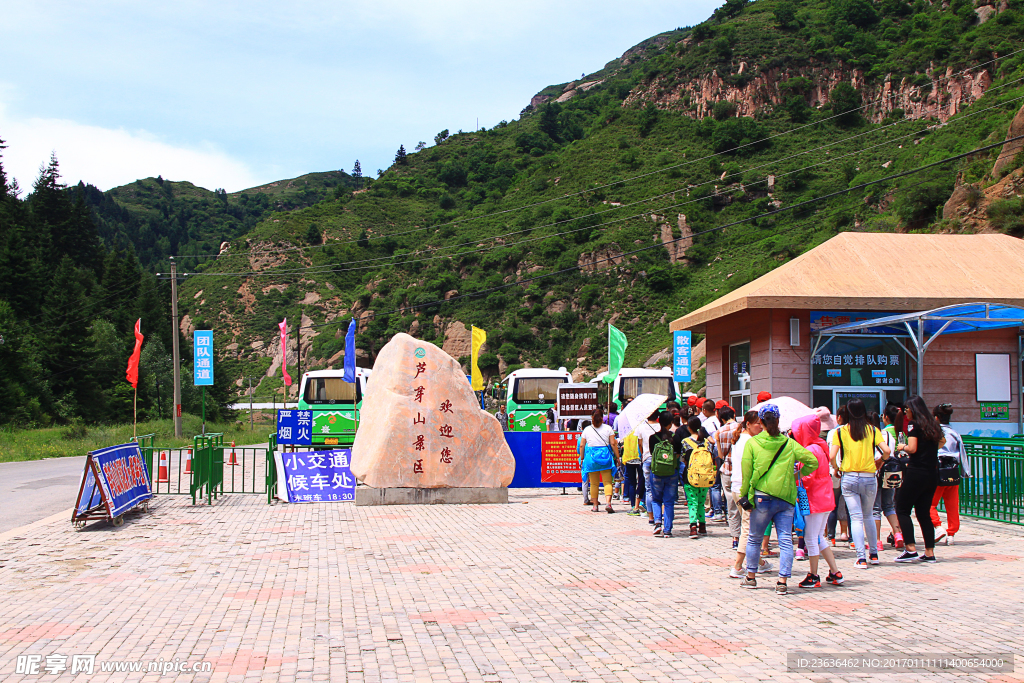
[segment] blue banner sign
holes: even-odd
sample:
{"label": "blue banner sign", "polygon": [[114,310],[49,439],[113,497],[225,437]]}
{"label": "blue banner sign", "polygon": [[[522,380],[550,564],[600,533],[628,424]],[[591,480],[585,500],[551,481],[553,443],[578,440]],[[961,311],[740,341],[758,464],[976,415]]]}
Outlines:
{"label": "blue banner sign", "polygon": [[278,444],[301,445],[312,445],[312,410],[279,410],[277,418],[277,440]]}
{"label": "blue banner sign", "polygon": [[83,514],[98,505],[97,494],[101,497],[110,518],[121,516],[138,504],[152,497],[150,478],[138,443],[128,443],[91,452],[88,459],[85,478],[76,508],[76,514]]}
{"label": "blue banner sign", "polygon": [[212,386],[214,382],[213,357],[213,331],[196,330],[193,334],[193,349],[194,355],[193,364],[194,386]]}
{"label": "blue banner sign", "polygon": [[350,470],[351,448],[328,451],[294,452],[283,454],[285,477],[289,501],[294,502],[346,501],[354,501],[356,481]]}
{"label": "blue banner sign", "polygon": [[675,331],[673,334],[673,358],[674,380],[678,382],[691,382],[692,355],[691,350],[691,331]]}

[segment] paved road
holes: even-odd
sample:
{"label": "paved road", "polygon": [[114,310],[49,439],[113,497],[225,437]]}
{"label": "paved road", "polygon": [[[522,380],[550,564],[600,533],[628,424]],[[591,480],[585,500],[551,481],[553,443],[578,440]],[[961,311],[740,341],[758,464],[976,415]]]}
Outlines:
{"label": "paved road", "polygon": [[76,498],[85,461],[84,456],[0,464],[0,497],[4,501],[3,512],[0,516],[0,533],[28,524],[73,507]]}
{"label": "paved road", "polygon": [[[795,683],[901,681],[917,683],[1022,683],[1024,671],[993,675],[936,672],[896,676],[888,672],[829,674],[787,669],[787,652],[928,654],[1017,653],[1024,651],[1021,615],[1024,611],[1024,529],[965,519],[954,546],[938,546],[936,565],[896,565],[891,547],[882,553],[884,564],[858,571],[852,549],[835,548],[847,584],[774,595],[775,576],[763,574],[752,592],[726,576],[734,555],[724,525],[712,522],[709,538],[654,538],[644,518],[590,513],[578,498],[547,490],[515,489],[508,505],[444,505],[357,507],[350,503],[267,504],[261,495],[225,495],[212,506],[195,505],[186,496],[159,496],[150,513],[130,513],[121,527],[95,522],[79,532],[59,519],[0,545],[0,679],[7,683],[154,681],[180,683],[559,683]],[[210,673],[157,675],[104,673],[100,667],[117,662],[208,662]],[[18,657],[66,655],[69,670],[61,675],[18,673]],[[72,677],[70,670],[73,655],[95,655],[95,675]],[[795,562],[793,584],[804,576],[808,562]],[[687,526],[686,507],[679,505],[678,531]]]}

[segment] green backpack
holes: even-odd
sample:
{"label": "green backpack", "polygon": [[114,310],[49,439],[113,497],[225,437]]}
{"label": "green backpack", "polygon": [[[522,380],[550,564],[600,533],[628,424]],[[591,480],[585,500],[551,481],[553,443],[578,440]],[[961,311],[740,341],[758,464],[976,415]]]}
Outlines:
{"label": "green backpack", "polygon": [[661,439],[655,446],[652,452],[652,460],[651,471],[652,475],[662,477],[670,477],[677,473],[676,458],[672,444],[669,439]]}

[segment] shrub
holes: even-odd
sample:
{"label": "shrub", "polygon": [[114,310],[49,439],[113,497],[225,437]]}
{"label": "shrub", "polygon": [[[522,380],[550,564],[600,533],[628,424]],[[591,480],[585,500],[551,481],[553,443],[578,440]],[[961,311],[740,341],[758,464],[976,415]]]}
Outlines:
{"label": "shrub", "polygon": [[737,105],[733,102],[726,100],[718,100],[713,107],[713,117],[718,121],[723,121],[729,118],[735,117],[737,110]]}

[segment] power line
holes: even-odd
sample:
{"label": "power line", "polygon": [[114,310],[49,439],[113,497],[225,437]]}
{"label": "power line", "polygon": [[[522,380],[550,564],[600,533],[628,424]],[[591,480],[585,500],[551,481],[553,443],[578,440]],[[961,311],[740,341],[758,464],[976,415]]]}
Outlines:
{"label": "power line", "polygon": [[[510,244],[492,245],[462,252],[395,261],[395,256],[383,257],[347,263],[377,263],[369,266],[335,268],[333,264],[286,270],[201,273],[196,275],[240,277],[266,277],[320,274],[375,270],[387,265],[400,266],[438,260],[453,259],[498,249],[510,249],[528,243],[600,228],[662,212],[702,201],[703,196],[599,224],[560,232],[541,235]],[[843,155],[806,165],[800,168],[777,174],[775,178],[782,178],[827,164],[831,164],[906,139],[928,134],[930,129],[924,128]],[[771,161],[726,176],[733,178],[752,171],[776,165],[794,158],[889,128],[895,123],[880,129],[875,129],[809,150]],[[585,219],[605,212],[568,219],[537,227],[478,239],[440,249],[456,248],[479,242],[506,238],[516,235]],[[1022,95],[981,110],[973,111],[942,126],[952,125],[1024,98]],[[713,180],[700,184],[677,189],[625,205],[630,206],[660,199],[683,191],[702,187],[717,182]],[[766,178],[745,185],[751,187],[767,183]],[[1024,80],[1020,78],[1001,87]]]}
{"label": "power line", "polygon": [[[666,242],[640,248],[611,257],[592,261],[591,265],[620,259],[677,242],[756,220],[773,216],[850,193],[855,191],[910,175],[998,147],[1014,141],[1024,139],[1024,134],[1011,138],[905,171],[861,184],[774,210],[704,230]],[[583,267],[578,265],[545,274],[453,297],[448,299],[407,306],[378,314],[374,313],[372,317],[384,316],[431,306],[435,306],[470,297],[475,297],[581,269]],[[319,325],[307,326],[306,329],[325,327],[339,323],[333,321]]]}
{"label": "power line", "polygon": [[[755,145],[759,145],[778,138],[852,113],[861,111],[888,99],[880,97],[858,107],[757,140],[749,142],[724,152],[718,152],[677,164],[634,176],[626,179],[524,205],[477,216],[473,216],[396,233],[366,238],[376,240],[406,235],[506,214],[582,195],[599,190],[623,184],[694,164]],[[940,83],[960,76],[1023,52],[1024,48],[937,79],[933,83]],[[264,254],[285,253],[324,248],[328,244],[289,248],[264,252]],[[177,258],[215,258],[221,255],[207,254],[209,255],[180,256]],[[331,241],[331,245],[340,245],[358,242],[358,238],[353,240]],[[994,88],[990,88],[982,95],[990,93]]]}

